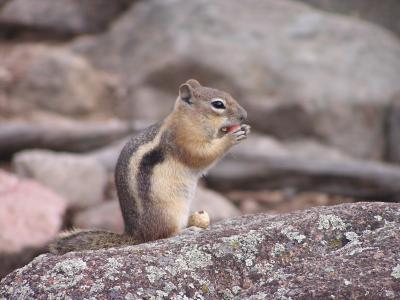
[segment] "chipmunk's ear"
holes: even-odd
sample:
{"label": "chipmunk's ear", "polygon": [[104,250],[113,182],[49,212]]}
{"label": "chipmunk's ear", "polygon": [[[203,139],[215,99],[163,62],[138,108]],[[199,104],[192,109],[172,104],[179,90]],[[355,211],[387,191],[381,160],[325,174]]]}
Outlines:
{"label": "chipmunk's ear", "polygon": [[179,87],[179,95],[181,100],[189,104],[192,104],[194,99],[193,98],[193,89],[195,89],[201,86],[201,85],[197,80],[193,79],[189,79],[183,84]]}
{"label": "chipmunk's ear", "polygon": [[190,79],[186,81],[186,84],[190,85],[193,89],[200,87],[202,85],[196,80],[194,79]]}
{"label": "chipmunk's ear", "polygon": [[191,104],[193,103],[193,96],[192,92],[193,88],[187,83],[183,83],[185,84],[180,85],[179,90],[179,96],[182,101],[186,103]]}

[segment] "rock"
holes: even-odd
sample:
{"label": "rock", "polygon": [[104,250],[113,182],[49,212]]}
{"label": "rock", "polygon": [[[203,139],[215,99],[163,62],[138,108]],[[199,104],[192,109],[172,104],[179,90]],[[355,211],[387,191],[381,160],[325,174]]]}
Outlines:
{"label": "rock", "polygon": [[98,251],[74,252],[62,256],[42,255],[26,266],[8,275],[0,284],[0,296],[6,299],[91,298],[148,299],[153,298],[184,299],[329,299],[333,296],[339,299],[395,299],[400,297],[400,254],[397,249],[400,242],[399,204],[375,203],[358,203],[316,208],[279,216],[257,215],[239,217],[215,224],[210,229],[195,233],[190,232],[171,238],[140,245]]}
{"label": "rock", "polygon": [[50,190],[44,187],[40,184],[31,180],[21,180],[11,174],[0,170],[0,252],[17,252],[28,246],[41,246],[55,236],[62,224],[62,218],[66,208],[66,204],[64,199]]}
{"label": "rock", "polygon": [[172,94],[156,88],[147,86],[139,86],[128,91],[126,97],[127,101],[120,104],[116,111],[120,117],[136,120],[143,120],[149,122],[155,122],[165,118],[168,113],[172,111],[175,100],[176,100],[177,94]]}
{"label": "rock", "polygon": [[94,159],[74,154],[60,153],[44,150],[26,150],[16,154],[13,159],[13,165],[15,170],[19,175],[37,180],[65,197],[68,201],[68,206],[74,209],[87,207],[98,203],[103,199],[103,195],[107,180],[107,174],[104,168]]}
{"label": "rock", "polygon": [[84,1],[70,0],[61,0],[57,1],[47,0],[42,0],[38,2],[34,0],[15,0],[7,2],[0,11],[0,26],[7,26],[11,29],[17,30],[32,31],[54,32],[63,35],[70,35],[99,32],[107,28],[108,24],[122,11],[126,8],[131,1],[127,0],[107,1],[109,0],[88,0]]}
{"label": "rock", "polygon": [[229,91],[247,109],[250,123],[254,129],[271,134],[281,139],[302,138],[316,138],[359,158],[383,159],[385,147],[384,137],[386,114],[391,99],[400,92],[398,81],[400,70],[400,44],[397,38],[381,28],[353,18],[326,13],[295,1],[262,1],[252,0],[248,2],[222,0],[195,2],[182,0],[170,2],[153,0],[138,3],[116,22],[108,32],[98,37],[79,39],[71,45],[71,49],[88,57],[97,67],[116,73],[123,78],[131,92],[143,86],[161,90],[160,105],[176,98],[178,86],[188,78],[194,77],[204,84]]}
{"label": "rock", "polygon": [[110,231],[118,233],[122,233],[124,230],[124,225],[118,200],[114,200],[105,202],[93,207],[90,207],[84,210],[77,213],[73,218],[73,225],[75,228],[86,229],[101,229]]}
{"label": "rock", "polygon": [[6,158],[19,151],[31,148],[38,148],[62,151],[81,152],[98,148],[107,145],[128,135],[136,131],[134,125],[119,120],[95,121],[56,120],[47,118],[42,121],[5,121],[1,122],[0,131],[0,159]]}
{"label": "rock", "polygon": [[387,0],[381,1],[367,0],[348,0],[344,1],[330,0],[300,0],[318,8],[331,12],[343,14],[351,16],[355,18],[360,18],[380,25],[400,35],[400,22],[399,18],[400,10],[400,6],[398,0]]}
{"label": "rock", "polygon": [[398,184],[400,177],[400,167],[372,161],[353,159],[333,149],[325,151],[326,147],[313,143],[313,147],[305,146],[309,143],[280,143],[276,140],[271,143],[271,138],[267,138],[254,136],[233,148],[230,155],[228,155],[210,170],[206,178],[208,184],[211,188],[221,191],[227,191],[237,189],[255,189],[259,190],[268,189],[291,189],[295,191],[314,191],[363,199],[397,201],[400,195],[400,188]]}
{"label": "rock", "polygon": [[295,193],[289,189],[285,190],[277,190],[273,191],[269,190],[251,191],[231,191],[226,196],[239,206],[242,214],[251,213],[267,212],[270,213],[285,213],[308,208],[319,206],[337,205],[338,204],[354,202],[354,199],[338,196],[314,192],[305,192]]}
{"label": "rock", "polygon": [[262,135],[255,133],[251,133],[247,140],[232,148],[230,152],[229,156],[234,157],[241,157],[241,156],[258,158],[262,159],[274,156],[281,158],[286,158],[292,156],[304,159],[311,159],[317,157],[321,157],[326,160],[338,160],[342,161],[347,160],[355,160],[336,148],[328,146],[311,139],[301,139],[284,142],[278,141],[277,139],[267,135]]}
{"label": "rock", "polygon": [[191,206],[191,210],[192,212],[205,210],[208,214],[213,222],[232,217],[240,215],[240,211],[226,198],[220,194],[216,192],[202,187],[198,187],[196,191],[195,197]]}
{"label": "rock", "polygon": [[245,198],[239,202],[239,207],[242,214],[250,214],[259,213],[263,211],[262,207],[253,199],[249,198]]}
{"label": "rock", "polygon": [[0,62],[4,67],[6,74],[5,79],[0,78],[0,85],[3,85],[6,92],[5,96],[8,100],[9,107],[7,114],[21,117],[21,114],[29,114],[33,110],[41,110],[54,112],[70,116],[106,115],[112,110],[113,104],[109,99],[116,99],[118,87],[118,82],[116,78],[94,69],[84,58],[69,51],[61,48],[39,45],[27,45],[11,47],[3,52],[4,56],[0,57]]}
{"label": "rock", "polygon": [[397,101],[394,101],[388,114],[387,133],[387,159],[392,162],[400,164],[400,138],[399,134],[400,126],[400,94]]}
{"label": "rock", "polygon": [[66,201],[61,197],[40,184],[31,180],[21,180],[9,173],[0,170],[0,278],[14,269],[23,265],[31,260],[37,252],[35,249],[42,247],[56,236],[63,222],[63,218],[66,208]]}
{"label": "rock", "polygon": [[[91,207],[77,213],[73,219],[73,224],[75,228],[90,229],[101,229],[108,230],[113,232],[122,233],[124,229],[123,221],[118,200],[114,199],[93,207]],[[240,211],[227,199],[221,195],[213,191],[201,187],[197,187],[196,194],[191,207],[192,212],[204,210],[209,214],[211,219],[213,222],[239,215]]]}

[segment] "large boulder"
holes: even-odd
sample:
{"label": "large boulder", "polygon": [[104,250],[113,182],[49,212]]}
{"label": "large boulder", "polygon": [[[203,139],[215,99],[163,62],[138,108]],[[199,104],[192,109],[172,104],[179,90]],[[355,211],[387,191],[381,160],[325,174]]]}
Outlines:
{"label": "large boulder", "polygon": [[60,151],[83,152],[101,147],[107,145],[128,135],[136,131],[135,127],[129,122],[113,119],[105,121],[79,121],[71,119],[65,120],[65,118],[53,117],[49,118],[47,116],[39,119],[19,121],[15,120],[5,121],[1,121],[0,132],[0,159],[6,158],[19,151],[33,148],[40,149],[48,149]]}
{"label": "large boulder", "polygon": [[399,135],[400,129],[400,95],[393,103],[390,111],[388,117],[387,126],[388,130],[387,135],[387,159],[392,162],[400,164],[400,133]]}
{"label": "large boulder", "polygon": [[359,203],[327,207],[321,207],[279,216],[258,215],[238,217],[214,225],[208,230],[196,233],[187,233],[171,238],[135,246],[97,251],[73,252],[62,256],[42,255],[26,266],[7,276],[0,284],[0,297],[7,299],[89,298],[98,299],[290,299],[395,299],[400,297],[400,255],[398,248],[400,241],[399,204],[373,203]]}
{"label": "large boulder", "polygon": [[87,0],[83,1],[75,0],[57,0],[59,1],[45,0],[38,1],[32,0],[15,0],[4,3],[0,11],[0,26],[4,27],[10,31],[23,31],[57,33],[61,35],[69,35],[98,32],[104,30],[113,19],[122,11],[127,7],[131,0],[116,0],[112,1],[104,0]]}
{"label": "large boulder", "polygon": [[235,190],[228,193],[227,196],[233,202],[238,205],[242,214],[266,212],[270,214],[273,213],[286,213],[298,210],[319,206],[335,205],[345,203],[350,203],[354,202],[354,199],[334,195],[330,195],[316,192],[303,192],[297,193],[289,188],[279,190],[269,190],[251,191]]}
{"label": "large boulder", "polygon": [[118,87],[118,79],[95,69],[85,58],[60,47],[54,47],[28,44],[20,46],[9,47],[1,50],[0,62],[2,66],[0,70],[0,85],[5,109],[0,115],[13,116],[29,115],[33,111],[39,110],[52,112],[69,116],[83,117],[90,115],[108,115],[115,103]]}
{"label": "large boulder", "polygon": [[350,157],[333,148],[318,144],[314,141],[301,141],[283,143],[269,137],[252,135],[247,140],[232,149],[230,153],[213,168],[208,173],[206,179],[210,187],[218,190],[227,191],[234,189],[293,189],[293,191],[318,191],[330,194],[347,196],[365,200],[369,199],[373,200],[398,201],[400,197],[400,187],[398,183],[400,179],[400,167],[379,162],[356,159]]}
{"label": "large boulder", "polygon": [[63,216],[66,210],[66,200],[52,191],[38,183],[31,180],[22,180],[11,174],[0,170],[0,278],[14,269],[30,261],[38,251],[57,235],[63,223]]}
{"label": "large boulder", "polygon": [[385,121],[388,105],[393,97],[400,92],[398,81],[400,70],[400,44],[397,38],[379,27],[353,18],[326,13],[298,2],[265,0],[235,1],[224,0],[195,2],[182,0],[174,1],[151,0],[138,3],[119,19],[108,32],[98,37],[78,39],[71,47],[76,51],[85,55],[97,66],[116,73],[123,77],[128,86],[128,99],[135,104],[143,93],[139,87],[154,88],[164,91],[157,94],[160,105],[171,105],[176,96],[178,85],[192,76],[204,84],[229,91],[238,99],[249,112],[249,122],[255,129],[270,133],[282,139],[305,137],[314,137],[358,157],[379,159],[383,157],[385,145],[384,137]]}
{"label": "large boulder", "polygon": [[21,176],[34,179],[49,187],[63,196],[67,199],[69,207],[74,209],[87,207],[99,203],[103,200],[103,196],[107,181],[107,172],[97,161],[91,158],[79,155],[64,153],[57,153],[46,150],[26,150],[16,154],[13,159],[14,170]]}
{"label": "large boulder", "polygon": [[399,16],[400,12],[400,3],[396,0],[383,0],[379,1],[371,0],[305,0],[299,0],[316,7],[330,12],[339,13],[351,16],[355,18],[359,18],[376,23],[400,35],[400,20]]}

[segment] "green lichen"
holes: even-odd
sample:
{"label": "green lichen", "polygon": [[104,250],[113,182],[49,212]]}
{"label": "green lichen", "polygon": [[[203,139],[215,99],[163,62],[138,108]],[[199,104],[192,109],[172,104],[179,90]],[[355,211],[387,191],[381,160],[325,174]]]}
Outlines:
{"label": "green lichen", "polygon": [[392,269],[391,276],[397,279],[400,279],[400,264],[398,264]]}
{"label": "green lichen", "polygon": [[156,298],[154,299],[167,299],[168,295],[169,294],[165,292],[160,290],[157,290],[156,293]]}
{"label": "green lichen", "polygon": [[222,291],[222,298],[226,300],[229,300],[234,298],[234,296],[232,292],[228,289],[224,289],[226,290]]}
{"label": "green lichen", "polygon": [[273,250],[272,255],[276,257],[281,256],[283,253],[284,255],[285,250],[285,246],[284,245],[280,243],[276,243],[274,246]]}
{"label": "green lichen", "polygon": [[340,248],[344,245],[343,244],[342,238],[338,237],[339,238],[334,238],[330,240],[329,241],[329,247],[334,248]]}
{"label": "green lichen", "polygon": [[279,288],[276,293],[277,294],[277,298],[281,300],[292,300],[292,298],[291,297],[287,297],[286,295],[289,291],[288,289],[284,288]]}
{"label": "green lichen", "polygon": [[163,290],[169,294],[171,292],[177,289],[177,287],[171,282],[165,282]]}
{"label": "green lichen", "polygon": [[104,284],[101,282],[96,282],[92,284],[90,288],[90,293],[96,293],[96,294],[98,293],[104,289]]}
{"label": "green lichen", "polygon": [[332,267],[327,267],[323,270],[328,273],[333,273],[334,272],[334,268]]}
{"label": "green lichen", "polygon": [[282,269],[279,269],[271,273],[271,277],[268,278],[267,282],[270,283],[274,281],[278,281],[285,280],[288,278],[293,276],[292,274],[288,274],[283,271]]}
{"label": "green lichen", "polygon": [[393,291],[389,290],[385,290],[385,296],[391,299],[395,298],[395,293]]}
{"label": "green lichen", "polygon": [[[16,299],[33,299],[32,297],[34,296],[34,292],[30,287],[28,284],[23,284],[25,285],[19,286],[17,290],[15,290],[12,288],[11,287],[8,291],[9,295],[14,294],[15,291],[15,295],[19,297]],[[6,299],[5,297],[4,299]]]}
{"label": "green lichen", "polygon": [[240,243],[236,240],[232,240],[234,241],[231,241],[231,247],[234,249],[238,249],[240,247]]}
{"label": "green lichen", "polygon": [[330,214],[328,215],[320,215],[319,218],[318,229],[321,230],[326,230],[330,229],[335,230],[345,230],[347,226],[340,217]]}
{"label": "green lichen", "polygon": [[354,244],[359,244],[360,242],[358,240],[359,237],[358,234],[352,231],[348,231],[350,232],[346,232],[344,235],[348,241],[349,241]]}
{"label": "green lichen", "polygon": [[82,280],[84,276],[82,273],[87,267],[86,262],[79,258],[74,258],[70,259],[66,259],[62,261],[57,263],[50,271],[47,275],[41,276],[41,281],[44,282],[48,281],[50,277],[53,279],[51,285],[45,287],[45,291],[52,291],[56,290],[67,289],[77,285],[78,282]]}
{"label": "green lichen", "polygon": [[245,260],[245,264],[248,268],[249,267],[253,266],[253,260],[251,259],[247,259]]}
{"label": "green lichen", "polygon": [[233,294],[237,295],[241,290],[241,287],[237,286],[233,286],[232,289]]}
{"label": "green lichen", "polygon": [[302,243],[303,241],[306,237],[305,235],[301,234],[292,227],[294,226],[290,226],[290,225],[285,228],[281,230],[281,233],[285,235],[288,239],[292,241],[294,240],[298,242],[298,243]]}
{"label": "green lichen", "polygon": [[254,266],[254,270],[258,273],[260,274],[264,274],[272,272],[272,271],[274,267],[273,262],[271,259],[269,262],[265,261],[262,261],[258,263]]}
{"label": "green lichen", "polygon": [[170,273],[173,275],[186,271],[193,271],[199,268],[204,268],[208,266],[212,265],[212,257],[210,254],[203,251],[197,248],[197,246],[189,246],[181,248],[181,254],[177,255],[177,256],[166,269]]}
{"label": "green lichen", "polygon": [[352,282],[350,280],[344,279],[344,284],[347,286],[352,284]]}
{"label": "green lichen", "polygon": [[203,294],[208,294],[209,293],[209,289],[208,285],[204,284],[201,286],[201,287]]}
{"label": "green lichen", "polygon": [[133,294],[132,295],[129,291],[125,296],[125,300],[132,300],[136,299]]}
{"label": "green lichen", "polygon": [[67,259],[63,261],[59,262],[54,266],[53,271],[59,273],[64,273],[66,276],[71,277],[82,272],[87,267],[86,263],[81,259],[78,258],[74,259]]}
{"label": "green lichen", "polygon": [[258,293],[247,298],[249,300],[262,300],[270,298],[270,295],[267,294],[263,292],[258,292]]}
{"label": "green lichen", "polygon": [[116,280],[117,279],[113,276],[116,274],[119,274],[121,269],[123,266],[123,264],[120,258],[118,259],[112,257],[107,259],[107,262],[104,267],[103,267],[105,271],[105,275],[108,279],[112,280]]}
{"label": "green lichen", "polygon": [[258,247],[264,239],[262,234],[254,230],[250,230],[247,234],[243,235],[233,235],[229,237],[222,237],[222,243],[216,243],[213,247],[214,252],[216,257],[222,257],[226,255],[231,254],[239,261],[247,266],[253,266],[256,256],[258,252]]}
{"label": "green lichen", "polygon": [[166,276],[166,272],[159,268],[155,266],[147,266],[145,269],[147,273],[147,275],[146,275],[150,283],[153,284],[158,280],[162,278],[165,274]]}

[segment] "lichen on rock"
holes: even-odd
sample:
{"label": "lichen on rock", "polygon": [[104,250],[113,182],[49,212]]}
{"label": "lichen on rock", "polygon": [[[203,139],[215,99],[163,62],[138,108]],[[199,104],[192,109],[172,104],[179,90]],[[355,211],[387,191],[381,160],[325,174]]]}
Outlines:
{"label": "lichen on rock", "polygon": [[[238,217],[221,222],[201,232],[186,233],[170,238],[140,245],[94,251],[74,252],[61,256],[49,254],[39,256],[26,266],[8,275],[0,284],[0,299],[43,299],[56,298],[69,299],[267,299],[329,299],[333,295],[339,299],[361,298],[366,299],[395,299],[400,297],[400,254],[397,249],[400,242],[399,204],[377,203],[356,203],[327,207],[322,207],[281,215],[251,215]],[[332,240],[338,241],[334,248],[331,244]],[[376,220],[377,215],[382,217],[383,222]]]}

